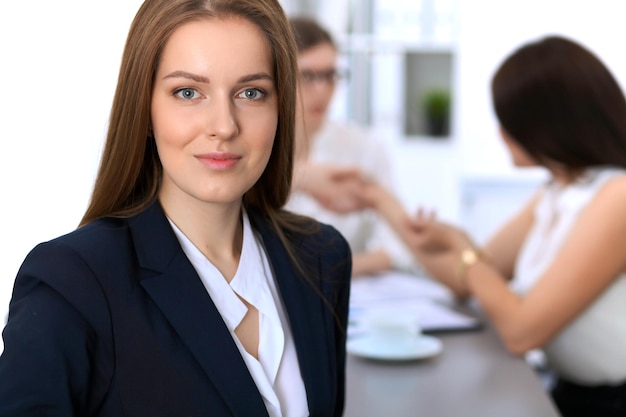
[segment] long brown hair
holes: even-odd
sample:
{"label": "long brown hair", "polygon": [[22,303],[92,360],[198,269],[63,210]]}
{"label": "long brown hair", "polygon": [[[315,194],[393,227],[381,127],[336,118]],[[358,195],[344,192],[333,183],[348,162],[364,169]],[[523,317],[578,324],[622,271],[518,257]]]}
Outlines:
{"label": "long brown hair", "polygon": [[264,213],[275,226],[293,223],[291,216],[280,215],[280,210],[286,202],[290,193],[293,167],[296,73],[296,51],[289,24],[282,8],[277,0],[146,0],[139,9],[131,26],[126,43],[110,117],[108,133],[90,203],[81,221],[81,225],[103,217],[128,217],[141,211],[157,198],[162,174],[162,168],[151,133],[150,111],[154,79],[163,48],[173,31],[185,23],[202,19],[235,16],[244,18],[259,27],[265,34],[271,50],[278,101],[278,125],[271,155],[266,168],[258,181],[243,197],[244,206]]}

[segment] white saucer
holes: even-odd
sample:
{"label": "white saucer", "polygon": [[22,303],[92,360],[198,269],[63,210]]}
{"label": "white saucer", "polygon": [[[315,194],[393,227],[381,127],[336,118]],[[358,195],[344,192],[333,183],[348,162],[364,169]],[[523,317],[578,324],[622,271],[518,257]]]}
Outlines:
{"label": "white saucer", "polygon": [[408,343],[400,347],[396,347],[382,344],[379,341],[365,335],[347,341],[347,352],[353,355],[371,359],[384,360],[397,360],[395,361],[422,359],[434,356],[440,353],[443,348],[442,342],[435,337],[424,335],[417,337]]}

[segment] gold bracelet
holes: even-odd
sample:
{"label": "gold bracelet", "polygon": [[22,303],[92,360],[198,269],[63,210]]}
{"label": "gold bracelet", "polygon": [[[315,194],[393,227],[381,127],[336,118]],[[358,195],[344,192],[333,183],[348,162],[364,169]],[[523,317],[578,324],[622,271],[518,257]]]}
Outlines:
{"label": "gold bracelet", "polygon": [[466,277],[468,269],[475,264],[482,258],[482,254],[478,249],[472,248],[462,250],[458,267],[458,272],[457,274],[459,283],[461,284],[462,288],[467,289],[466,281]]}

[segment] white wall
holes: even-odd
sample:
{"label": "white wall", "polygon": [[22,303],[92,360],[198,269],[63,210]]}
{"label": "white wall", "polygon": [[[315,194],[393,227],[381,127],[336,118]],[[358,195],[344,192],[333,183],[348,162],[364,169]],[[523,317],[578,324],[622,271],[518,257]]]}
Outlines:
{"label": "white wall", "polygon": [[67,232],[76,227],[86,207],[97,165],[127,29],[141,1],[137,0],[111,0],[103,2],[89,2],[82,0],[33,0],[29,1],[4,1],[0,3],[0,134],[2,145],[0,156],[0,188],[2,195],[0,214],[2,242],[0,254],[0,324],[4,318],[16,272],[27,252],[37,243]]}

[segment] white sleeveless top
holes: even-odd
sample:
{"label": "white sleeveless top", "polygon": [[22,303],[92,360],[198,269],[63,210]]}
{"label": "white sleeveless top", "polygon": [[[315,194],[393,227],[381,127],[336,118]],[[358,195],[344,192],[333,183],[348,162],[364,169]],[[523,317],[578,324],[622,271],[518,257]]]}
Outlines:
{"label": "white sleeveless top", "polygon": [[[551,340],[543,349],[551,368],[560,376],[570,381],[585,384],[608,384],[626,381],[626,276],[622,275],[584,311]],[[515,277],[511,284],[513,290],[520,294],[526,294],[543,274],[556,256],[585,206],[591,201],[601,187],[609,180],[617,176],[626,175],[626,171],[622,169],[602,167],[587,170],[585,174],[573,184],[564,187],[556,183],[552,183],[547,186],[536,207],[534,223],[524,243],[516,264]],[[567,289],[563,288],[563,296],[567,295]]]}

